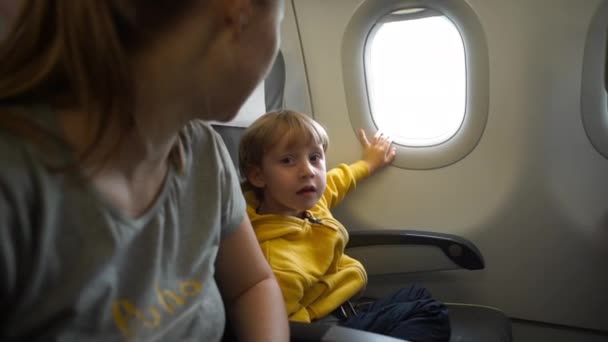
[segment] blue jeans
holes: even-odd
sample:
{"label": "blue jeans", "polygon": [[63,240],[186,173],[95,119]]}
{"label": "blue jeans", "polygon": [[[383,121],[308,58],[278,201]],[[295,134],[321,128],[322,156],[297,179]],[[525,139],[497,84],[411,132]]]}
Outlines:
{"label": "blue jeans", "polygon": [[389,296],[378,300],[360,310],[356,315],[340,323],[341,326],[367,331],[416,342],[430,342],[449,341],[450,335],[450,326],[447,307],[442,303],[432,298],[428,290],[418,285],[413,285],[401,289]]}

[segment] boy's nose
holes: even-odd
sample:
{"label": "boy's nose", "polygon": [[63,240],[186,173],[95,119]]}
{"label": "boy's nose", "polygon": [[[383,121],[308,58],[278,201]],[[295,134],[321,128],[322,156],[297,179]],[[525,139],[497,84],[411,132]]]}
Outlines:
{"label": "boy's nose", "polygon": [[315,174],[315,170],[313,166],[308,162],[304,162],[300,168],[300,173],[301,177],[313,177]]}

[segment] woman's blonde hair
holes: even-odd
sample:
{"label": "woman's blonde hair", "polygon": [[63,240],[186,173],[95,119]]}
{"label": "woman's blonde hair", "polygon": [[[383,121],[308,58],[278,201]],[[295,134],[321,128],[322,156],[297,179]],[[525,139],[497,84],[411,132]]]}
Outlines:
{"label": "woman's blonde hair", "polygon": [[261,167],[264,155],[274,146],[278,144],[286,136],[288,140],[287,145],[313,142],[322,145],[325,152],[329,143],[329,138],[326,131],[320,124],[310,117],[302,113],[290,110],[284,109],[265,114],[252,123],[245,131],[241,139],[239,146],[239,167],[242,175],[245,179],[243,185],[244,191],[257,189],[247,180],[247,172],[253,167]]}
{"label": "woman's blonde hair", "polygon": [[12,130],[33,140],[51,134],[25,120],[20,120],[10,114],[9,107],[41,103],[55,106],[76,107],[98,120],[94,138],[81,157],[85,157],[95,148],[111,121],[119,122],[124,134],[133,127],[133,122],[135,82],[131,64],[131,57],[185,12],[195,0],[66,0],[21,0],[20,10],[0,46],[0,106],[5,107],[0,113],[0,126],[7,126]]}

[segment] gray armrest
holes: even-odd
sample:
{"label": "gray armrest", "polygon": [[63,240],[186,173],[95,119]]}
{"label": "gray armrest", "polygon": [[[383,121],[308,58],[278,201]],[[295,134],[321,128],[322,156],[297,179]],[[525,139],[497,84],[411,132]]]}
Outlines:
{"label": "gray armrest", "polygon": [[330,324],[320,323],[309,323],[311,324],[290,322],[291,342],[391,342],[404,341],[404,340],[359,330],[339,326]]}
{"label": "gray armrest", "polygon": [[471,241],[456,235],[441,233],[410,230],[364,230],[362,231],[353,231],[349,232],[350,238],[347,248],[356,247],[384,245],[416,245],[433,246],[438,248],[453,262],[463,268],[471,270],[483,269],[485,265],[483,257],[478,249]]}

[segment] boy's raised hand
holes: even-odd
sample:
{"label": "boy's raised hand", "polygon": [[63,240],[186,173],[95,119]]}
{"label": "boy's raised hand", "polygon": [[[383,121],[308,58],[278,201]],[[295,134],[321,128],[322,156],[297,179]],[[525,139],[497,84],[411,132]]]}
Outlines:
{"label": "boy's raised hand", "polygon": [[371,140],[371,143],[367,137],[364,130],[360,128],[359,132],[359,136],[364,149],[364,155],[363,159],[368,165],[371,174],[389,164],[394,160],[396,153],[396,148],[392,146],[392,139],[388,136],[378,131]]}

